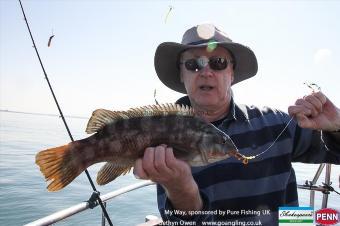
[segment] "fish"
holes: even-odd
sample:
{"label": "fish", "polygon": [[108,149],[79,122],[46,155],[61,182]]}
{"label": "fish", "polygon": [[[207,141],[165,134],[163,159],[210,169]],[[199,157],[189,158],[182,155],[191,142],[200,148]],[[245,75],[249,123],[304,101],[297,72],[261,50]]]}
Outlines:
{"label": "fish", "polygon": [[86,132],[91,135],[89,137],[71,142],[65,145],[44,150],[39,152],[36,156],[36,163],[39,167],[47,182],[49,183],[47,187],[48,191],[57,191],[65,187],[70,183],[87,168],[92,165],[101,162],[106,162],[98,172],[96,181],[100,185],[104,185],[129,172],[138,158],[142,158],[145,148],[165,144],[173,148],[175,157],[187,162],[192,167],[199,166],[203,166],[226,159],[232,156],[245,163],[246,157],[240,154],[229,136],[211,124],[202,119],[192,108],[186,106],[175,104],[161,104],[132,108],[126,111],[114,111],[103,109],[98,109],[94,111],[87,125]]}

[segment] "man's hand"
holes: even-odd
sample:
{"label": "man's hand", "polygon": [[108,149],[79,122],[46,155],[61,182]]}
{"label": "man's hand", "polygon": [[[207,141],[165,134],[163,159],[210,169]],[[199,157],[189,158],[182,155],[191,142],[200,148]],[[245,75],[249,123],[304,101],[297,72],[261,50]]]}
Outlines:
{"label": "man's hand", "polygon": [[203,205],[199,192],[198,187],[192,176],[190,166],[185,162],[175,158],[172,148],[165,145],[161,145],[156,147],[149,147],[145,149],[143,158],[137,160],[134,167],[134,173],[137,178],[144,179],[149,179],[163,186],[166,191],[168,197],[175,209],[186,210],[198,210],[202,209]]}
{"label": "man's hand", "polygon": [[299,126],[303,128],[308,128],[316,130],[335,131],[340,129],[340,110],[321,92],[315,92],[301,99],[298,99],[295,103],[295,105],[289,107],[288,112],[290,115],[295,117],[298,122]]}

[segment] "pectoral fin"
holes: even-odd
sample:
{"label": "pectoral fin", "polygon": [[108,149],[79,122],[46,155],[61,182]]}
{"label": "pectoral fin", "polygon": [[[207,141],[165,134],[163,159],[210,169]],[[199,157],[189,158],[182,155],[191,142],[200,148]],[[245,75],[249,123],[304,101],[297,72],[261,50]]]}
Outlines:
{"label": "pectoral fin", "polygon": [[118,176],[127,174],[131,169],[133,167],[129,165],[123,165],[125,166],[118,165],[112,162],[108,162],[101,168],[97,175],[97,183],[100,185],[104,185],[112,181],[118,177]]}

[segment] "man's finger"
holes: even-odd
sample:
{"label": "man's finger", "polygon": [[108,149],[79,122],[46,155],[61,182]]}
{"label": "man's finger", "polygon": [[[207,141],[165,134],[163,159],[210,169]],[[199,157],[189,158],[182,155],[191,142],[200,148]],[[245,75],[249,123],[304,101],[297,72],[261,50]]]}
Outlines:
{"label": "man's finger", "polygon": [[174,155],[173,149],[174,148],[171,147],[167,148],[167,149],[165,153],[165,159],[167,166],[171,169],[176,169],[177,167],[177,160]]}
{"label": "man's finger", "polygon": [[140,158],[136,160],[133,170],[133,175],[134,173],[135,178],[140,179],[149,179],[148,175],[147,174],[143,169],[142,163],[142,159]]}
{"label": "man's finger", "polygon": [[288,111],[289,115],[294,116],[296,116],[298,114],[302,114],[308,116],[312,115],[312,111],[309,109],[301,105],[296,105],[298,106],[290,106],[288,109]]}
{"label": "man's finger", "polygon": [[152,175],[156,175],[157,173],[157,172],[154,166],[154,158],[155,148],[153,147],[148,147],[150,148],[146,148],[146,150],[145,150],[142,163],[143,163],[142,166],[144,170],[147,174],[151,176]]}
{"label": "man's finger", "polygon": [[161,144],[158,146],[161,146],[165,148],[167,147],[167,144]]}
{"label": "man's finger", "polygon": [[314,96],[319,99],[323,106],[327,101],[327,97],[320,91],[315,93],[314,92]]}
{"label": "man's finger", "polygon": [[[301,106],[305,108],[310,110],[310,115],[314,117],[318,115],[320,113],[319,109],[318,109],[311,103],[304,99],[299,99],[296,101],[296,105],[299,106]],[[305,113],[307,112],[309,111],[305,111]]]}
{"label": "man's finger", "polygon": [[165,146],[157,146],[155,149],[155,153],[154,166],[158,173],[161,174],[171,174],[171,171],[166,164],[165,158],[165,154],[167,150],[166,150]]}
{"label": "man's finger", "polygon": [[298,125],[302,128],[307,128],[314,129],[315,127],[314,122],[306,117],[304,114],[297,114],[296,117]]}
{"label": "man's finger", "polygon": [[322,112],[323,106],[322,102],[314,95],[312,94],[313,95],[309,95],[304,98],[304,100],[313,106],[313,108],[315,108],[319,113]]}

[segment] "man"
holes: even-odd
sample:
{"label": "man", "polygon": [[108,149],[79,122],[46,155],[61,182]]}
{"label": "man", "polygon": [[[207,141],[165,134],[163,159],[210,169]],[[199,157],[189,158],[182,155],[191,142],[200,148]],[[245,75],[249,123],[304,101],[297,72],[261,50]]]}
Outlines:
{"label": "man", "polygon": [[[312,163],[340,163],[340,111],[322,92],[316,92],[297,100],[295,105],[289,107],[288,112],[296,120],[290,121],[290,115],[269,108],[263,109],[234,104],[231,86],[257,74],[257,60],[252,50],[240,44],[232,42],[225,34],[213,25],[205,24],[190,28],[185,32],[181,44],[168,42],[159,45],[155,54],[155,68],[158,76],[165,85],[174,90],[189,95],[180,99],[176,103],[192,106],[196,112],[204,112],[201,117],[212,123],[231,137],[241,153],[247,156],[259,154],[268,148],[278,136],[279,138],[270,149],[245,165],[232,158],[202,167],[189,168],[188,164],[174,157],[172,148],[164,144],[146,149],[143,158],[136,161],[134,174],[141,179],[150,179],[158,183],[158,203],[160,212],[164,221],[195,221],[198,226],[204,221],[226,222],[232,221],[260,223],[264,225],[278,225],[278,206],[298,206],[298,201],[295,174],[290,162],[294,161]],[[288,128],[283,129],[290,122]]]}

